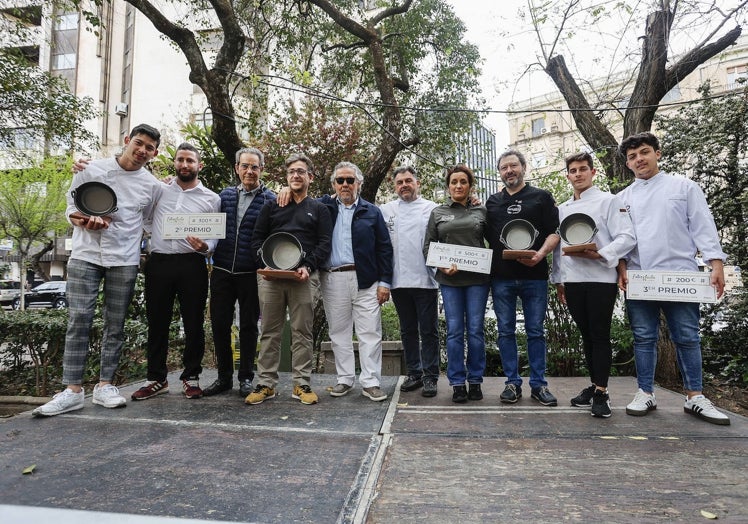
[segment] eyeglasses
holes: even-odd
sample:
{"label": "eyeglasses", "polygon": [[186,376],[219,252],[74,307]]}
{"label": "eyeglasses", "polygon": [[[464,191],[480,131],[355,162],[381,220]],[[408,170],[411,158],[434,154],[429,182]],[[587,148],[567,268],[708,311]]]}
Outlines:
{"label": "eyeglasses", "polygon": [[302,176],[308,173],[309,173],[309,171],[305,169],[301,168],[297,168],[295,169],[289,169],[287,170],[287,174],[288,176],[292,176],[297,175]]}
{"label": "eyeglasses", "polygon": [[334,179],[336,180],[335,181],[338,185],[342,185],[345,183],[349,184],[347,185],[352,185],[356,182],[356,178],[352,177],[338,177]]}
{"label": "eyeglasses", "polygon": [[238,167],[243,170],[249,170],[253,172],[259,172],[262,170],[262,166],[258,165],[252,165],[244,163],[240,164],[237,164]]}

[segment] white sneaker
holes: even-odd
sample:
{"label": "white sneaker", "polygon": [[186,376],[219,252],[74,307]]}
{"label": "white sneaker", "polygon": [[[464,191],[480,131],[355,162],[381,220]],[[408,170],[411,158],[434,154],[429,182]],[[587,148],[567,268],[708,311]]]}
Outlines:
{"label": "white sneaker", "polygon": [[684,407],[684,411],[694,415],[708,422],[719,425],[730,425],[730,419],[724,414],[716,409],[711,402],[703,395],[697,395],[689,399],[687,397]]}
{"label": "white sneaker", "polygon": [[38,407],[32,411],[32,416],[39,417],[45,417],[52,416],[84,408],[84,400],[85,394],[83,389],[77,393],[68,388],[61,392],[54,395],[52,400],[43,405]]}
{"label": "white sneaker", "polygon": [[109,408],[115,408],[123,406],[126,404],[126,399],[119,394],[118,388],[111,384],[106,384],[102,386],[97,384],[94,388],[92,402],[93,404],[97,404]]}
{"label": "white sneaker", "polygon": [[626,406],[626,412],[628,415],[639,416],[644,416],[651,410],[655,410],[657,405],[655,397],[653,393],[651,394],[647,393],[640,389],[639,388],[632,402]]}

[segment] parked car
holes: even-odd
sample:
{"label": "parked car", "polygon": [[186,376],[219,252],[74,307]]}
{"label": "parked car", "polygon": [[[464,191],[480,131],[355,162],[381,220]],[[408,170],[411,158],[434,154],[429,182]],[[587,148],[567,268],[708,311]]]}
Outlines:
{"label": "parked car", "polygon": [[8,280],[0,280],[0,306],[11,306],[15,298],[20,296],[20,282],[16,281]]}
{"label": "parked car", "polygon": [[[40,284],[24,294],[25,304],[27,308],[42,307],[60,309],[66,308],[68,305],[66,297],[66,281],[51,281]],[[13,309],[20,309],[20,295],[13,300],[12,305]]]}

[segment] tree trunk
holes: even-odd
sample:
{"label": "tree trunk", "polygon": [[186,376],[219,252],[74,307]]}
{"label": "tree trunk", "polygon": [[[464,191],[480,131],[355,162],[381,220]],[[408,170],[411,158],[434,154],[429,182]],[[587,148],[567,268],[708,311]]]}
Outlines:
{"label": "tree trunk", "polygon": [[660,314],[659,337],[657,345],[657,362],[655,372],[655,378],[657,382],[667,385],[672,385],[680,381],[679,372],[677,364],[675,347],[670,337],[669,331],[667,327],[664,315]]}
{"label": "tree trunk", "polygon": [[[642,55],[637,78],[624,114],[623,138],[639,132],[649,131],[660,101],[677,84],[700,65],[736,43],[742,31],[739,25],[714,42],[699,44],[683,55],[667,69],[670,32],[674,17],[674,12],[666,9],[649,14],[645,34],[642,38]],[[568,69],[562,55],[555,55],[548,59],[545,70],[552,79],[566,101],[579,131],[587,142],[598,154],[606,175],[613,184],[613,191],[621,190],[633,178],[624,161],[617,153],[618,141],[606,126],[597,117],[584,94]]]}
{"label": "tree trunk", "polygon": [[42,257],[47,253],[51,251],[54,247],[54,241],[49,239],[45,244],[41,250],[30,257],[30,263],[31,267],[36,274],[40,275],[45,282],[50,280],[50,276],[42,267],[40,263]]}

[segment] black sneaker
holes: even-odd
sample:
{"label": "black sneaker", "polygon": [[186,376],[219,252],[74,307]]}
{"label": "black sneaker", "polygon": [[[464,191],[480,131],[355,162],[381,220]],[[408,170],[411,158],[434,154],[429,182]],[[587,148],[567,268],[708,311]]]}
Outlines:
{"label": "black sneaker", "polygon": [[233,386],[231,379],[223,380],[219,378],[212,383],[203,390],[203,395],[207,397],[217,395],[231,390]]}
{"label": "black sneaker", "polygon": [[609,418],[611,414],[609,395],[607,393],[600,390],[595,390],[592,400],[591,414],[593,417],[604,418]]}
{"label": "black sneaker", "polygon": [[459,386],[454,386],[453,389],[454,390],[453,394],[452,401],[456,403],[465,403],[468,399],[468,395],[466,387],[463,385]]}
{"label": "black sneaker", "polygon": [[239,381],[239,395],[244,398],[250,394],[253,390],[252,383],[251,379],[244,379]]}
{"label": "black sneaker", "polygon": [[424,397],[435,397],[437,394],[437,380],[433,378],[423,378],[423,388],[421,394]]}
{"label": "black sneaker", "polygon": [[541,404],[545,406],[557,406],[557,400],[554,395],[553,396],[546,386],[542,386],[537,388],[533,388],[531,394],[531,398],[537,401]]}
{"label": "black sneaker", "polygon": [[578,407],[590,407],[592,403],[592,399],[596,388],[594,384],[582,390],[579,395],[571,399],[571,406]]}
{"label": "black sneaker", "polygon": [[401,391],[406,392],[413,391],[422,387],[423,385],[422,377],[414,375],[409,375],[403,383],[400,388]]}
{"label": "black sneaker", "polygon": [[483,396],[481,388],[481,384],[469,384],[467,399],[472,401],[481,400],[483,399]]}
{"label": "black sneaker", "polygon": [[517,402],[522,396],[521,387],[513,384],[507,384],[504,390],[500,396],[500,402],[512,404]]}

